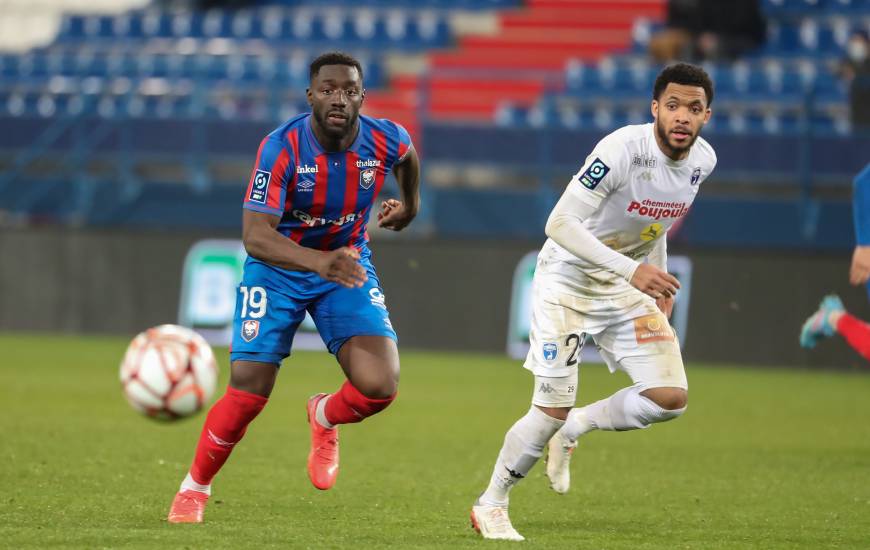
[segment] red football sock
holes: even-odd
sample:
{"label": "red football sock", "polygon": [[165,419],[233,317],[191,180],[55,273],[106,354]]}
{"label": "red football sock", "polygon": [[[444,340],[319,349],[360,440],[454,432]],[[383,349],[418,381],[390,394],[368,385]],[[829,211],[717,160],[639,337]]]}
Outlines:
{"label": "red football sock", "polygon": [[385,409],[395,399],[396,394],[384,399],[373,399],[365,396],[347,380],[338,391],[330,396],[324,408],[324,413],[328,422],[335,425],[339,424],[356,423]]}
{"label": "red football sock", "polygon": [[257,416],[267,403],[269,398],[228,387],[225,395],[213,405],[208,414],[199,440],[190,473],[195,482],[204,485],[209,485],[229,456],[235,444],[242,439],[249,423]]}
{"label": "red football sock", "polygon": [[852,314],[844,313],[837,322],[837,331],[842,335],[849,345],[859,353],[865,359],[870,360],[870,325],[851,315]]}

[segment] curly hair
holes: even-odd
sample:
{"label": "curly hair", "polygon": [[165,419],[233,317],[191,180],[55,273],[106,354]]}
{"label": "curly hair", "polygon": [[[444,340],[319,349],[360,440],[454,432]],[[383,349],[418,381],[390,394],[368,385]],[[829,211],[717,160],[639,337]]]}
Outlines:
{"label": "curly hair", "polygon": [[712,80],[704,69],[698,66],[686,63],[677,63],[666,67],[660,72],[655,81],[653,89],[653,99],[657,101],[669,83],[701,87],[705,91],[708,107],[712,104],[714,93]]}

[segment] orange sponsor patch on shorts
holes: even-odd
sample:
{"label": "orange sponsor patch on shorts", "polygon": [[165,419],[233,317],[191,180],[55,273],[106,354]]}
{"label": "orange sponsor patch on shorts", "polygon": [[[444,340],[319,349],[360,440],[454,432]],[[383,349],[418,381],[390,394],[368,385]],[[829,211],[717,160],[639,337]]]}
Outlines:
{"label": "orange sponsor patch on shorts", "polygon": [[660,341],[674,341],[674,334],[670,326],[661,314],[652,314],[634,319],[634,323],[637,343],[641,344]]}

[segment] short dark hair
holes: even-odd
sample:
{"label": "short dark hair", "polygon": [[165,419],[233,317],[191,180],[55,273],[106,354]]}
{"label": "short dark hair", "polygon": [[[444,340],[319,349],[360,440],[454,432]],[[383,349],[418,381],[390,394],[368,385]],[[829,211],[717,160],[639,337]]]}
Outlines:
{"label": "short dark hair", "polygon": [[309,75],[309,79],[312,80],[316,77],[319,71],[323,66],[332,65],[344,65],[354,67],[358,70],[361,81],[363,77],[363,70],[359,61],[351,55],[338,51],[333,51],[322,54],[313,60],[310,66]]}
{"label": "short dark hair", "polygon": [[657,101],[669,83],[701,87],[705,90],[708,108],[712,103],[714,94],[712,81],[706,71],[702,68],[698,66],[686,63],[677,63],[666,67],[660,72],[655,81],[653,91],[653,99]]}

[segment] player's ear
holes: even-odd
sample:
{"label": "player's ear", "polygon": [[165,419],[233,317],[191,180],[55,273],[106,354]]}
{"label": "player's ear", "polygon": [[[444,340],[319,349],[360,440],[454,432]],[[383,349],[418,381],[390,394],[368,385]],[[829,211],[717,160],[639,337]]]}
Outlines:
{"label": "player's ear", "polygon": [[364,101],[366,96],[366,90],[364,87],[361,92],[361,98],[360,103],[361,105]]}
{"label": "player's ear", "polygon": [[311,90],[311,88],[306,88],[306,99],[309,106],[313,106],[313,94]]}
{"label": "player's ear", "polygon": [[651,103],[651,113],[654,118],[658,117],[657,116],[658,106],[658,101],[654,99],[653,99]]}
{"label": "player's ear", "polygon": [[711,108],[708,107],[705,112],[704,123],[705,124],[709,122],[711,118],[712,113]]}

